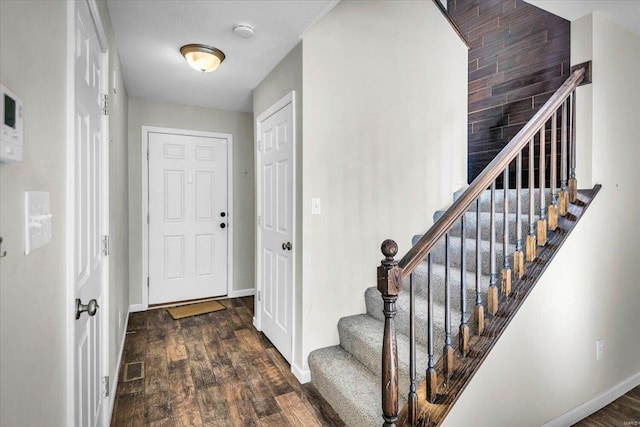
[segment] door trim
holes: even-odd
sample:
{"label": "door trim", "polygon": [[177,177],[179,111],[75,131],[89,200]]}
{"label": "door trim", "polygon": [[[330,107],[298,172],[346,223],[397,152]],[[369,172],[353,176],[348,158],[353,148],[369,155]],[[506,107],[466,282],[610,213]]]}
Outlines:
{"label": "door trim", "polygon": [[296,199],[297,184],[296,179],[297,175],[296,148],[297,143],[296,136],[296,112],[295,91],[291,91],[278,101],[258,116],[255,120],[254,150],[255,156],[255,189],[256,199],[255,238],[256,242],[255,251],[255,287],[256,291],[253,323],[257,330],[261,331],[261,308],[258,296],[262,289],[261,268],[262,264],[260,227],[258,223],[258,216],[262,215],[261,208],[262,192],[260,171],[262,164],[262,155],[258,148],[258,139],[262,129],[262,122],[288,105],[292,104],[292,178],[293,182],[292,193],[292,244],[294,249],[291,253],[292,279],[292,293],[290,309],[292,314],[291,336],[292,360],[291,366],[294,367],[295,353],[295,340],[297,325],[295,306],[296,296],[296,270],[297,252],[296,215],[297,197]]}
{"label": "door trim", "polygon": [[[66,330],[66,425],[70,427],[74,426],[76,405],[75,398],[75,319],[75,219],[75,62],[75,9],[76,1],[71,0],[67,2],[67,67],[66,144],[66,158],[65,173],[66,177],[65,224],[66,228],[65,239],[66,252],[65,261],[66,302],[65,306]],[[110,376],[109,343],[110,308],[109,293],[109,257],[105,256],[103,263],[101,321],[101,377]],[[102,236],[109,233],[109,115],[102,115],[103,165],[103,173],[101,178],[103,187],[102,202]],[[103,72],[100,77],[102,93],[108,93],[109,57],[109,47],[96,0],[86,0],[95,27],[102,52]],[[103,398],[103,426],[110,426],[111,412],[116,396],[111,394],[108,398]]]}
{"label": "door trim", "polygon": [[148,145],[148,138],[150,133],[161,133],[188,136],[194,136],[226,139],[228,148],[227,153],[227,204],[228,208],[227,223],[228,236],[227,241],[227,296],[229,297],[233,291],[233,233],[234,229],[233,204],[233,138],[232,134],[150,126],[142,126],[141,163],[142,194],[140,222],[142,226],[142,274],[141,279],[142,311],[147,310],[149,306],[149,296],[147,282],[149,275],[149,225],[146,220],[149,212],[149,187],[148,183],[149,173],[149,161],[147,157]]}

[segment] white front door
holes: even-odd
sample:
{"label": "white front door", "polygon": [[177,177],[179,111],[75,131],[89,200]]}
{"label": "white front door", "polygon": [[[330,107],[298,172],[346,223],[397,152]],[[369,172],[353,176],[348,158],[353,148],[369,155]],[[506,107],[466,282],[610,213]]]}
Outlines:
{"label": "white front door", "polygon": [[228,139],[180,134],[148,132],[149,166],[149,304],[156,304],[227,295],[228,254],[227,249],[229,211],[227,204],[227,161]]}
{"label": "white front door", "polygon": [[74,61],[74,132],[74,178],[73,201],[74,209],[74,283],[75,297],[83,304],[93,307],[90,301],[95,300],[99,308],[95,311],[83,312],[76,316],[74,350],[74,422],[77,427],[103,427],[107,405],[103,398],[102,382],[108,368],[103,352],[105,336],[105,321],[108,311],[103,291],[107,272],[107,259],[102,250],[102,237],[108,228],[108,198],[106,197],[108,148],[105,136],[105,120],[102,114],[103,93],[105,93],[105,59],[90,9],[86,1],[77,1],[74,10],[75,46]]}
{"label": "white front door", "polygon": [[294,177],[293,140],[293,106],[290,102],[264,119],[259,118],[258,128],[259,166],[259,222],[258,226],[259,244],[258,250],[260,291],[258,304],[260,312],[260,328],[284,357],[291,363],[292,340],[293,256],[294,200],[293,181]]}

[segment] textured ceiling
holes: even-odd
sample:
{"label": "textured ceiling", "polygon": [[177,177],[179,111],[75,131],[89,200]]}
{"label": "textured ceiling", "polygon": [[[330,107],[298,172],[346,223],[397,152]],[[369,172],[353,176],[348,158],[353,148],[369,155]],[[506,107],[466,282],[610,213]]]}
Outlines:
{"label": "textured ceiling", "polygon": [[[107,0],[125,82],[130,96],[169,102],[235,111],[252,112],[252,90],[300,40],[299,35],[337,4],[336,0],[234,1],[154,0]],[[190,68],[179,52],[181,45],[199,43],[213,46],[226,53],[226,59],[215,72],[202,74]],[[233,34],[232,26],[239,23],[247,23],[255,27],[254,39],[243,39]]]}

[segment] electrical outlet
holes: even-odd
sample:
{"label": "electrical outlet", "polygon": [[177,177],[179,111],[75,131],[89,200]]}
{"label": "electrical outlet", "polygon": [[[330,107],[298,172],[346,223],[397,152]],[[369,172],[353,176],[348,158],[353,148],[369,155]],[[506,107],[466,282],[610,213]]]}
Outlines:
{"label": "electrical outlet", "polygon": [[596,360],[602,360],[604,356],[604,340],[602,339],[600,339],[596,341]]}

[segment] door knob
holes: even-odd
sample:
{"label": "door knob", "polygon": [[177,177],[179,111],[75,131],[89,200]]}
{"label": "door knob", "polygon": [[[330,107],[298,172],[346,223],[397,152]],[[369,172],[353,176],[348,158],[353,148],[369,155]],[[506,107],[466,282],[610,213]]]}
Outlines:
{"label": "door knob", "polygon": [[83,312],[87,312],[89,316],[94,316],[96,313],[99,306],[95,299],[91,299],[87,305],[82,304],[80,299],[76,299],[76,305],[75,318],[78,320]]}
{"label": "door knob", "polygon": [[226,216],[226,212],[221,212],[220,215],[221,217],[225,217]]}
{"label": "door knob", "polygon": [[220,227],[224,229],[226,226],[226,224],[225,223],[221,223],[220,226]]}
{"label": "door knob", "polygon": [[292,248],[292,246],[291,242],[285,242],[287,243],[282,243],[282,249],[285,250],[289,250],[289,252]]}

